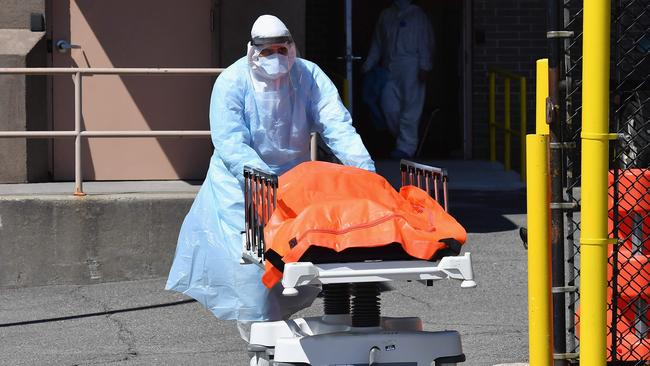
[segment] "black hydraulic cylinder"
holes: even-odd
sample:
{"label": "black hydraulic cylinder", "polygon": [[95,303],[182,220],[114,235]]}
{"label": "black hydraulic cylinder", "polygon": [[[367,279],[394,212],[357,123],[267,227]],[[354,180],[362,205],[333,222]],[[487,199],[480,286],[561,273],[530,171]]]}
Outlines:
{"label": "black hydraulic cylinder", "polygon": [[351,319],[353,327],[379,327],[381,322],[380,307],[380,301],[379,297],[380,293],[379,288],[377,283],[356,283],[352,285],[352,293],[353,297],[351,303]]}
{"label": "black hydraulic cylinder", "polygon": [[331,315],[350,314],[350,290],[348,284],[327,284],[323,286],[322,295],[323,293],[324,313],[326,315]]}

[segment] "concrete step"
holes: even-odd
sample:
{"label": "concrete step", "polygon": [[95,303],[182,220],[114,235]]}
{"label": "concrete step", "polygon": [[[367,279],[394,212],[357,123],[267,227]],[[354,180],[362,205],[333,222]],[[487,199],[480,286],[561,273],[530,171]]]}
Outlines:
{"label": "concrete step", "polygon": [[166,275],[170,266],[180,225],[195,196],[194,192],[99,194],[77,197],[67,194],[54,195],[44,194],[20,195],[0,195],[0,287],[13,287],[58,284],[87,284],[111,281],[151,278]]}

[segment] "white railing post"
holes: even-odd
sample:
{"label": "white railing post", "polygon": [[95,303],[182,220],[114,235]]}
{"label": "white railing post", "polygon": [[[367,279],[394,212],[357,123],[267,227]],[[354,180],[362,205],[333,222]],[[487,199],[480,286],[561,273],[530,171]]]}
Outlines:
{"label": "white railing post", "polygon": [[317,159],[318,154],[317,134],[315,133],[311,133],[310,138],[310,160],[312,161],[316,161]]}
{"label": "white railing post", "polygon": [[82,106],[81,87],[81,72],[77,72],[73,75],[75,98],[74,96],[75,119],[75,187],[74,196],[85,196],[82,185],[81,138],[82,140],[81,131],[81,121],[82,115],[81,110]]}

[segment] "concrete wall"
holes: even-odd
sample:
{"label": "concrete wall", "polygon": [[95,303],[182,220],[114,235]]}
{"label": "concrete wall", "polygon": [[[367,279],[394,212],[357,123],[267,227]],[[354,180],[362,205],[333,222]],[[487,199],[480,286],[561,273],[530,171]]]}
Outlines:
{"label": "concrete wall", "polygon": [[[25,88],[25,117],[27,130],[51,130],[51,123],[48,119],[48,115],[47,110],[49,97],[47,87],[49,84],[47,80],[47,76],[41,76],[33,75],[24,78]],[[27,171],[27,181],[32,182],[51,181],[51,156],[52,140],[40,139],[30,139],[26,141],[27,153],[27,159],[26,163]],[[25,67],[42,67],[47,66],[47,40],[43,35],[26,56],[25,61]],[[33,32],[35,35],[40,33]]]}
{"label": "concrete wall", "polygon": [[0,0],[0,29],[30,29],[30,20],[32,12],[33,13],[45,15],[45,0]]}
{"label": "concrete wall", "polygon": [[[31,14],[45,16],[45,0],[0,0],[0,67],[45,67],[47,51],[43,32],[31,32]],[[28,77],[0,75],[0,130],[40,130],[47,129],[46,107],[47,101],[45,77],[39,76]],[[0,139],[0,182],[17,182],[48,180],[49,142],[45,140]]]}
{"label": "concrete wall", "polygon": [[[487,85],[488,67],[493,66],[511,71],[527,77],[528,131],[532,131],[534,127],[535,61],[547,56],[546,39],[546,3],[541,0],[475,0],[473,11],[474,44],[473,52],[473,155],[475,159],[489,159],[488,146],[488,94]],[[518,130],[519,124],[518,93],[519,89],[518,82],[511,85],[512,127]],[[503,79],[497,79],[497,121],[503,122]],[[513,138],[513,164],[519,166],[518,139]],[[497,146],[501,146],[502,132],[497,134],[499,142]],[[502,159],[502,149],[497,148],[497,156]]]}
{"label": "concrete wall", "polygon": [[[25,130],[25,92],[24,77],[16,76],[0,75],[0,130]],[[26,181],[27,174],[26,163],[26,141],[23,139],[0,139],[0,178],[0,182],[22,182]],[[7,55],[0,54],[0,65],[3,67],[17,67],[24,66],[24,58],[16,55]],[[4,32],[0,30],[0,35]]]}
{"label": "concrete wall", "polygon": [[0,287],[30,286],[53,284],[82,284],[167,276],[173,257],[180,225],[192,202],[195,193],[170,193],[166,194],[153,194],[93,195],[81,198],[64,195],[58,196],[0,196]]}
{"label": "concrete wall", "polygon": [[[44,76],[38,76],[0,75],[0,130],[47,130],[47,119],[46,114],[47,98],[46,81]],[[39,181],[48,180],[49,142],[45,140],[5,139],[0,139],[0,182],[16,182]],[[34,67],[45,66],[47,51],[43,32],[33,32],[23,29],[0,29],[0,67]]]}

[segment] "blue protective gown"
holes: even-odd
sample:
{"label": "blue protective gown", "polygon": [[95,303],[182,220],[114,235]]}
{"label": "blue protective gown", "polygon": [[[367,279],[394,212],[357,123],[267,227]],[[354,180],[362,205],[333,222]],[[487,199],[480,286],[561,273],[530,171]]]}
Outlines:
{"label": "blue protective gown", "polygon": [[310,158],[309,148],[310,132],[317,132],[340,160],[344,164],[374,171],[374,164],[351,123],[351,117],[341,102],[336,88],[319,67],[311,62],[297,58],[288,75],[283,78],[276,89],[271,91],[255,90],[247,60],[245,56],[226,69],[216,80],[211,97],[210,120],[212,140],[215,150],[211,159],[206,179],[182,225],[173,262],[166,287],[193,297],[208,308],[219,318],[246,321],[277,320],[310,304],[312,299],[283,298],[278,289],[267,290],[261,282],[262,269],[255,265],[241,265],[242,244],[241,236],[244,226],[243,167],[250,166],[281,174]]}

